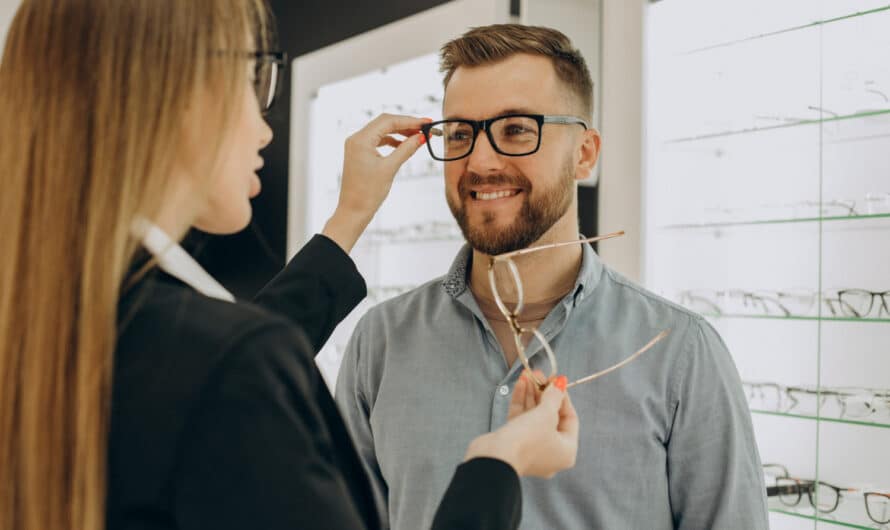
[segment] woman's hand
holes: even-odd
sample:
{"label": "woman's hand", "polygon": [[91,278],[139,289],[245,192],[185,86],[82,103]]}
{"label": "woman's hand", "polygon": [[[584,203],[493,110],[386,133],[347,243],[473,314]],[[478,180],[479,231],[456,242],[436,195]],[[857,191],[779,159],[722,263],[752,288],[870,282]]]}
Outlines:
{"label": "woman's hand", "polygon": [[514,467],[520,476],[533,476],[549,478],[558,472],[573,467],[577,456],[579,429],[577,414],[565,390],[566,381],[564,376],[555,379],[541,392],[536,383],[524,374],[516,383],[510,406],[509,422],[496,431],[480,436],[471,442],[466,455],[467,460],[477,457],[488,457],[500,459]]}
{"label": "woman's hand", "polygon": [[[334,241],[348,253],[372,219],[389,192],[396,172],[426,141],[419,127],[430,119],[386,114],[382,114],[347,139],[345,143],[344,162],[339,200],[336,210],[327,223],[322,233]],[[379,154],[377,147],[389,146],[395,149],[386,156]],[[405,140],[399,140],[394,135],[404,136]]]}

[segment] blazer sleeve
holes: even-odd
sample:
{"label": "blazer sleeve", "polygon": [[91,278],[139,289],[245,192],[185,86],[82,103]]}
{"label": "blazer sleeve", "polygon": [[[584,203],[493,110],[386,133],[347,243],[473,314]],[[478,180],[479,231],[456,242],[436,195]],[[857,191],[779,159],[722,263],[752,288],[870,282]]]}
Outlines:
{"label": "blazer sleeve", "polygon": [[[330,421],[311,397],[322,383],[309,355],[295,353],[294,343],[309,348],[298,329],[283,322],[262,325],[232,344],[202,393],[183,438],[172,482],[171,503],[177,527],[183,530],[263,528],[269,530],[378,529],[379,520],[371,502],[362,507],[351,492],[350,482],[364,478],[344,476],[340,463],[346,457],[331,438]],[[475,529],[486,530],[516,529],[521,503],[519,479],[509,465],[492,459],[476,459],[460,466],[439,508],[433,528],[437,530]]]}
{"label": "blazer sleeve", "polygon": [[351,258],[335,242],[318,233],[302,248],[279,274],[256,295],[254,303],[287,319],[302,329],[309,338],[314,352],[318,352],[330,336],[334,329],[358,304],[367,295],[366,284]]}
{"label": "blazer sleeve", "polygon": [[510,465],[500,460],[488,458],[475,458],[459,466],[439,506],[432,525],[432,530],[456,530],[463,529],[490,530],[515,530],[520,523],[522,506],[519,477]]}

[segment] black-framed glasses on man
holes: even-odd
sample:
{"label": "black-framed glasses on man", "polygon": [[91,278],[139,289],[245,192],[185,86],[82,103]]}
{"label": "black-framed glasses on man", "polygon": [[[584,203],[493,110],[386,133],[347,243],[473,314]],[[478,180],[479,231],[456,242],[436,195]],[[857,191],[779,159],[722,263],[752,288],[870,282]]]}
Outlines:
{"label": "black-framed glasses on man", "polygon": [[287,56],[285,52],[271,51],[247,52],[248,58],[255,60],[253,82],[256,95],[262,113],[268,113],[273,106],[280,93],[283,77],[283,73],[287,65]]}
{"label": "black-framed glasses on man", "polygon": [[484,131],[492,148],[499,154],[507,156],[526,156],[537,152],[541,145],[541,128],[545,124],[581,125],[585,130],[589,129],[587,122],[579,117],[564,115],[518,114],[507,114],[484,120],[449,119],[432,122],[421,126],[430,155],[435,159],[441,161],[453,161],[469,156],[472,152],[480,132]]}
{"label": "black-framed glasses on man", "polygon": [[[518,268],[512,258],[539,251],[572,245],[590,243],[613,238],[623,235],[623,231],[596,237],[565,242],[547,244],[518,250],[490,257],[488,268],[489,281],[496,305],[510,326],[514,339],[517,355],[524,367],[539,387],[544,387],[548,380],[541,380],[533,371],[525,351],[525,338],[530,336],[537,339],[548,357],[551,378],[557,375],[558,371],[556,356],[547,338],[536,328],[525,328],[519,320],[524,304],[524,294],[523,285]],[[597,379],[626,365],[650,349],[669,334],[670,330],[663,330],[638,350],[620,362],[568,384],[567,388]],[[516,302],[512,310],[508,308],[499,290],[496,268],[501,263],[509,273],[505,285],[511,285],[516,295]]]}

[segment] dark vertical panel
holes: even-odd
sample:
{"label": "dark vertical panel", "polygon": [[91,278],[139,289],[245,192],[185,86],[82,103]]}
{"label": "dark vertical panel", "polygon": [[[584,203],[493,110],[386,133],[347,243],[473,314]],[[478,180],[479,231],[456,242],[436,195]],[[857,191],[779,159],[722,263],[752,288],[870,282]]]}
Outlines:
{"label": "dark vertical panel", "polygon": [[[263,192],[254,201],[254,220],[251,227],[238,235],[222,237],[191,234],[185,244],[196,250],[199,261],[216,277],[239,297],[248,299],[283,266],[286,248],[288,177],[288,159],[290,112],[289,89],[285,89],[275,110],[269,121],[275,135],[273,141],[263,154],[266,162],[260,176],[263,183]],[[447,2],[447,0],[388,0],[384,2],[370,2],[363,0],[271,0],[270,5],[277,22],[280,48],[293,58]],[[285,79],[285,87],[290,87],[290,78]]]}
{"label": "dark vertical panel", "polygon": [[[598,186],[578,186],[578,209],[580,233],[588,237],[598,236]],[[593,247],[596,248],[596,243]]]}

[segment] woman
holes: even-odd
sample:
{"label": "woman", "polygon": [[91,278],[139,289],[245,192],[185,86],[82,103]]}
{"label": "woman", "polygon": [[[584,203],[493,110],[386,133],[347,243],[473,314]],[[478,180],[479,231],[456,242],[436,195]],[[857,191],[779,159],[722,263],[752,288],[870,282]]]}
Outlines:
{"label": "woman", "polygon": [[[272,138],[259,110],[271,100],[270,55],[253,51],[269,49],[265,10],[259,0],[24,0],[10,29],[0,70],[0,166],[3,170],[0,294],[0,528],[24,530],[122,528],[374,528],[379,525],[372,494],[345,429],[313,363],[313,354],[365,293],[365,285],[347,254],[386,196],[398,166],[421,145],[418,118],[381,116],[347,141],[341,202],[325,228],[252,303],[238,303],[175,243],[192,227],[212,233],[234,233],[250,222],[250,198],[259,192],[259,152]],[[519,475],[548,476],[573,464],[577,445],[577,419],[559,381],[541,393],[528,383],[517,384],[507,426],[473,440],[436,515],[435,528],[514,528],[519,520]],[[376,154],[378,144],[397,147],[388,158]]]}

